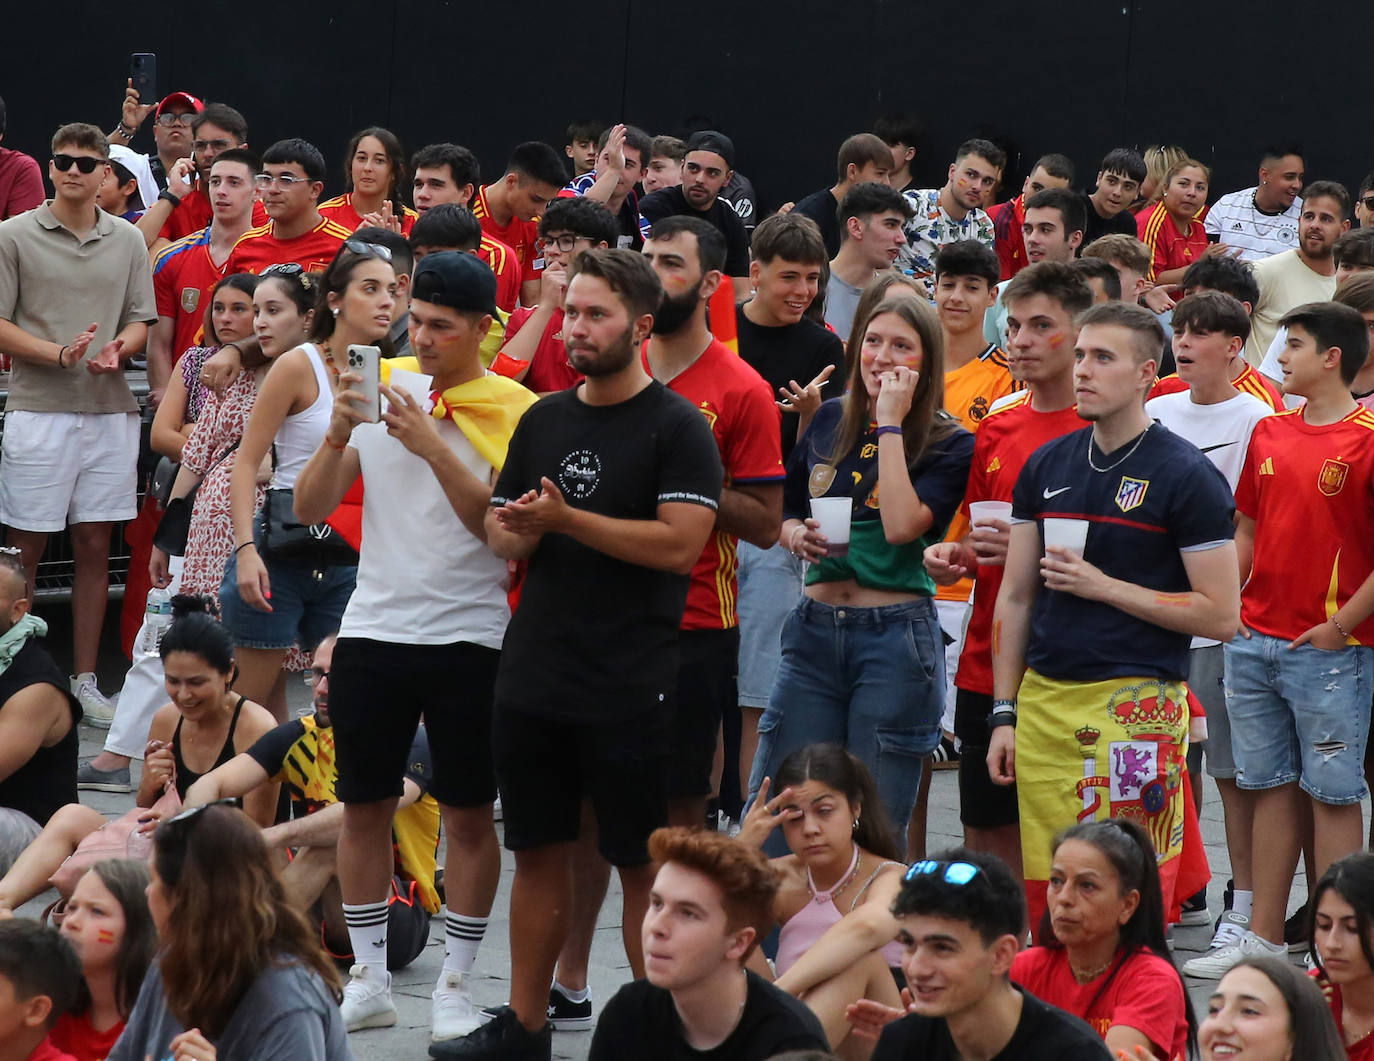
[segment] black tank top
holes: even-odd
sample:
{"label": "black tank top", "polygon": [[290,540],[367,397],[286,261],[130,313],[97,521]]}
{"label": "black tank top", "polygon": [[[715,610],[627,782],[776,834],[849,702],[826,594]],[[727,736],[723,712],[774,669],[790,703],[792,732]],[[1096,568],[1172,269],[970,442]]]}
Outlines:
{"label": "black tank top", "polygon": [[52,747],[37,749],[29,760],[0,782],[0,806],[21,811],[43,826],[62,805],[77,802],[76,775],[79,738],[77,723],[81,716],[80,708],[70,695],[68,682],[37,638],[30,638],[16,654],[10,666],[0,676],[0,710],[12,696],[32,685],[46,683],[58,688],[70,708],[71,724],[66,735]]}
{"label": "black tank top", "polygon": [[[179,717],[174,733],[172,743],[176,774],[176,788],[179,796],[184,800],[190,787],[204,775],[190,770],[186,765],[181,755],[180,740],[181,730],[184,719]],[[233,759],[236,754],[234,746],[234,733],[245,698],[239,695],[225,740],[220,752],[211,769],[224,765]]]}

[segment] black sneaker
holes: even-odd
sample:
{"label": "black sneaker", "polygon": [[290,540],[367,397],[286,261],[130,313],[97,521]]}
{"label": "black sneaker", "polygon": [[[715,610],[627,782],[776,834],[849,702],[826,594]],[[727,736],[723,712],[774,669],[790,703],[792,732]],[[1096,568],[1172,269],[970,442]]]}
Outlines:
{"label": "black sneaker", "polygon": [[556,983],[550,989],[547,1014],[550,1022],[556,1031],[577,1031],[590,1030],[592,1026],[592,1001],[589,993],[583,1001],[577,1002],[568,998]]}
{"label": "black sneaker", "polygon": [[944,770],[957,768],[961,756],[950,737],[942,735],[940,743],[932,754],[933,768],[937,770]]}
{"label": "black sneaker", "polygon": [[428,1050],[429,1056],[441,1060],[451,1058],[491,1061],[551,1061],[552,1027],[548,1022],[538,1032],[530,1032],[520,1023],[514,1011],[508,1007],[500,1007],[492,1020],[463,1037],[431,1043]]}
{"label": "black sneaker", "polygon": [[1284,940],[1290,952],[1301,953],[1310,949],[1310,942],[1308,938],[1309,920],[1309,904],[1305,904],[1286,919],[1284,926]]}
{"label": "black sneaker", "polygon": [[1184,901],[1181,907],[1181,913],[1178,923],[1181,927],[1206,926],[1210,920],[1207,908],[1207,893],[1205,887]]}

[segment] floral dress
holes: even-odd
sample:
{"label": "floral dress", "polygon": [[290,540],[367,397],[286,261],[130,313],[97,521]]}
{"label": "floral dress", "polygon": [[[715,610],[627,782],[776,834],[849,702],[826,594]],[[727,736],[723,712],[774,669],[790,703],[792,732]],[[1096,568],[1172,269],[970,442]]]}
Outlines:
{"label": "floral dress", "polygon": [[[230,497],[230,481],[238,453],[236,445],[241,439],[257,396],[258,380],[254,371],[242,371],[220,395],[208,394],[190,437],[184,445],[182,463],[188,471],[202,477],[194,502],[180,584],[180,593],[217,597],[224,573],[235,544]],[[310,669],[311,657],[298,646],[292,647],[283,666],[293,671]],[[261,507],[265,495],[261,484],[256,488],[254,512]]]}

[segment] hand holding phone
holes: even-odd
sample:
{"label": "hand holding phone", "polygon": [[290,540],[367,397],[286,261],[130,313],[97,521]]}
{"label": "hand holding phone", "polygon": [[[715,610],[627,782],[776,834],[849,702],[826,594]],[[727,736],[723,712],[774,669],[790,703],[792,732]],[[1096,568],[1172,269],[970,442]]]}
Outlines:
{"label": "hand holding phone", "polygon": [[380,396],[380,348],[373,346],[350,344],[347,349],[348,371],[360,377],[359,382],[348,386],[347,391],[358,396],[353,403],[365,422],[377,423],[381,419]]}

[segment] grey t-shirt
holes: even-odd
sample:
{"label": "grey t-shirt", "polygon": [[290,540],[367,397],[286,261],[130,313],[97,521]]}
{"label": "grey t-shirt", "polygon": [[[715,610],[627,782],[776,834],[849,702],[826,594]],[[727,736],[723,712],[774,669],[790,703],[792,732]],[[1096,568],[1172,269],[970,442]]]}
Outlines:
{"label": "grey t-shirt", "polygon": [[[294,962],[262,972],[246,993],[219,1039],[214,1041],[219,1061],[353,1061],[338,1006],[317,974]],[[169,1056],[169,1043],[185,1029],[167,1009],[160,970],[155,961],[148,973],[122,1035],[108,1055],[107,1061],[144,1061],[149,1056],[157,1060]]]}
{"label": "grey t-shirt", "polygon": [[824,311],[824,320],[839,336],[842,341],[848,341],[858,303],[863,289],[847,284],[832,273],[828,281]]}

